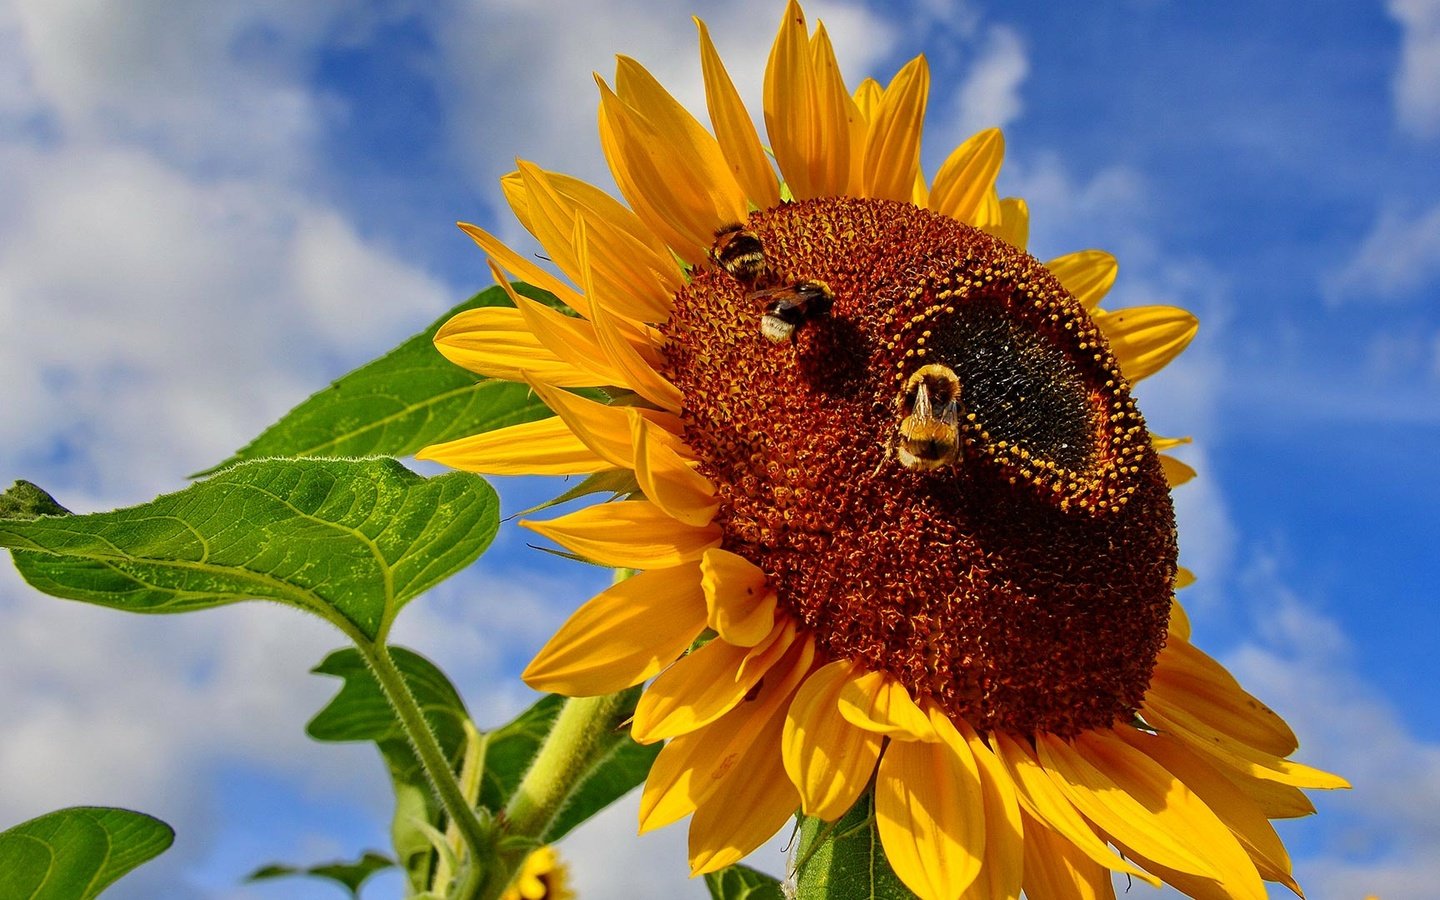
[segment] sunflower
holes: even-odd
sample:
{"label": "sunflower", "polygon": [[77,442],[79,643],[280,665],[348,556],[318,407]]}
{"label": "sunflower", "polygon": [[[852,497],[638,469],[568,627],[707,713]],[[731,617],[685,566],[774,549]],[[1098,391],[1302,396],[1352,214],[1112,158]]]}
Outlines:
{"label": "sunflower", "polygon": [[511,884],[501,896],[501,900],[574,900],[576,894],[568,887],[568,869],[551,846],[543,846],[529,853]]}
{"label": "sunflower", "polygon": [[[626,497],[527,526],[585,559],[638,572],[583,604],[525,670],[530,686],[573,696],[601,695],[648,681],[631,725],[637,741],[665,742],[642,792],[642,831],[690,817],[690,865],[696,875],[734,864],[797,813],[834,821],[871,789],[879,837],[896,874],[921,898],[1112,896],[1112,871],[1203,897],[1264,898],[1263,879],[1298,888],[1270,820],[1314,811],[1301,789],[1344,787],[1342,779],[1288,760],[1298,743],[1287,725],[1195,646],[1173,592],[1190,578],[1179,566],[1170,489],[1195,473],[1161,452],[1180,442],[1150,435],[1129,390],[1178,355],[1196,331],[1192,315],[1171,307],[1099,308],[1117,273],[1113,256],[1087,249],[1042,264],[1025,253],[1029,216],[1025,201],[996,195],[1004,141],[993,128],[962,143],[927,184],[918,156],[930,75],[918,56],[888,83],[845,88],[823,24],[812,31],[792,1],[771,51],[763,88],[769,152],[698,19],[708,130],[635,61],[621,56],[613,84],[599,81],[601,144],[625,204],[588,184],[524,161],[501,184],[514,213],[565,277],[554,276],[482,229],[466,225],[515,305],[460,313],[435,338],[447,358],[480,374],[529,383],[556,416],[428,448],[423,457],[487,474],[591,474]],[[563,312],[514,293],[511,277],[548,289],[569,308]]]}

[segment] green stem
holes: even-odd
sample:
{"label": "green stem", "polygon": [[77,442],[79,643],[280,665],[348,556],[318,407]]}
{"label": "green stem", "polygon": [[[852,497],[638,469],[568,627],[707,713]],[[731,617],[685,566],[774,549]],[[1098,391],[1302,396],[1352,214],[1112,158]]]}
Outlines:
{"label": "green stem", "polygon": [[[613,747],[613,740],[608,740],[623,711],[633,704],[637,688],[604,696],[566,700],[529,769],[507,804],[504,814],[507,835],[538,840],[549,828],[575,789]],[[488,900],[498,898],[533,848],[532,844],[502,851],[499,864],[492,872],[481,895]]]}
{"label": "green stem", "polygon": [[473,869],[494,852],[485,829],[465,795],[451,766],[432,731],[424,719],[420,706],[383,643],[369,644],[356,642],[398,718],[409,741],[450,820],[457,829],[468,852],[468,866]]}

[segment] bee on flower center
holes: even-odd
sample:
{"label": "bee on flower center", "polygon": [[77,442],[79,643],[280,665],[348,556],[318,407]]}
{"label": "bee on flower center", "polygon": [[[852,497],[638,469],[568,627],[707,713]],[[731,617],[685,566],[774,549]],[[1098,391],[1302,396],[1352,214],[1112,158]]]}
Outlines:
{"label": "bee on flower center", "polygon": [[768,273],[763,246],[758,235],[739,222],[722,228],[715,232],[715,240],[709,251],[709,256],[713,263],[749,290],[764,286]]}
{"label": "bee on flower center", "polygon": [[896,403],[903,415],[894,438],[894,454],[905,468],[920,471],[933,470],[955,462],[959,447],[959,411],[961,384],[953,369],[940,364],[928,364],[916,370],[908,379],[903,390],[896,398]]}
{"label": "bee on flower center", "polygon": [[813,280],[800,280],[784,286],[752,292],[749,296],[753,299],[768,301],[761,322],[761,332],[772,343],[794,342],[800,327],[827,314],[833,305],[834,297],[828,286],[824,282]]}

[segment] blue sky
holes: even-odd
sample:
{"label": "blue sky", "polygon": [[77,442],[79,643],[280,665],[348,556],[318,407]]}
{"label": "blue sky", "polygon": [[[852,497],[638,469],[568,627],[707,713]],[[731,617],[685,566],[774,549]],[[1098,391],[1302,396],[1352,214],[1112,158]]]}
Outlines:
{"label": "blue sky", "polygon": [[[1356,791],[1318,799],[1321,816],[1281,826],[1311,898],[1429,898],[1440,875],[1440,715],[1435,694],[1440,607],[1432,601],[1440,486],[1432,471],[1440,422],[1440,0],[1199,5],[1155,0],[1063,4],[917,1],[899,4],[806,4],[830,29],[849,82],[889,75],[918,51],[933,65],[926,171],[975,128],[1003,125],[1009,150],[1000,188],[1030,201],[1033,252],[1042,259],[1093,245],[1115,252],[1122,266],[1111,304],[1174,303],[1201,315],[1201,336],[1176,365],[1139,387],[1142,409],[1157,432],[1195,436],[1185,455],[1202,477],[1178,491],[1183,559],[1202,579],[1186,596],[1198,639],[1297,727],[1303,759],[1352,777]],[[777,0],[679,5],[650,0],[615,3],[179,3],[145,0],[96,8],[70,0],[0,0],[0,483],[28,477],[83,511],[143,501],[222,458],[311,391],[404,338],[490,280],[481,255],[452,223],[473,220],[518,239],[495,182],[519,156],[608,185],[595,139],[593,71],[610,74],[616,52],[636,56],[694,107],[700,100],[692,11],[704,16],[744,96],[758,109],[760,73],[782,7]],[[384,844],[387,798],[370,748],[311,745],[301,728],[335,686],[306,673],[339,639],[285,610],[256,604],[178,619],[138,619],[36,596],[8,572],[0,576],[0,824],[73,803],[133,805],[177,824],[177,846],[115,895],[220,898],[335,896],[297,883],[239,888],[237,877],[264,861],[320,861]],[[397,638],[444,664],[482,723],[497,723],[528,702],[517,668],[602,576],[536,555],[510,530],[476,570],[408,608]],[[683,887],[683,825],[636,842],[632,802],[564,846],[589,897],[672,896]],[[508,480],[499,486],[511,512],[542,498],[549,486]],[[756,864],[779,872],[784,858],[772,848]]]}

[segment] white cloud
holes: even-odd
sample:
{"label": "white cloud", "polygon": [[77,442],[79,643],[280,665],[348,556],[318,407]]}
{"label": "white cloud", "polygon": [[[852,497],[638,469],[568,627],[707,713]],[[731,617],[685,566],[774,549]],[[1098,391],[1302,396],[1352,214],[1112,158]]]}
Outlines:
{"label": "white cloud", "polygon": [[1412,133],[1424,137],[1440,137],[1440,0],[1391,0],[1387,5],[1391,16],[1398,20],[1402,28],[1401,57],[1393,83],[1396,112],[1402,126]]}
{"label": "white cloud", "polygon": [[988,127],[1006,127],[1018,117],[1023,109],[1020,91],[1030,67],[1025,45],[1018,32],[1006,25],[993,25],[988,27],[981,43],[981,53],[971,67],[955,98],[953,113],[957,117],[959,134],[967,136]]}
{"label": "white cloud", "polygon": [[1295,596],[1279,577],[1275,560],[1261,555],[1249,567],[1240,584],[1257,626],[1254,637],[1224,659],[1245,687],[1283,715],[1302,739],[1296,759],[1338,773],[1353,783],[1354,791],[1314,794],[1321,816],[1286,828],[1327,834],[1320,853],[1296,860],[1296,872],[1312,900],[1346,900],[1375,893],[1387,900],[1427,900],[1433,896],[1440,850],[1440,819],[1433,799],[1440,795],[1440,746],[1418,738],[1405,726],[1400,711],[1356,671],[1350,639],[1335,620]]}
{"label": "white cloud", "polygon": [[[513,169],[516,155],[607,187],[612,184],[600,152],[596,128],[597,91],[592,72],[612,82],[616,54],[634,56],[703,122],[707,122],[698,53],[698,38],[687,11],[657,0],[628,0],[604,5],[569,0],[546,4],[492,2],[465,6],[439,28],[442,77],[450,83],[446,95],[458,154],[465,160],[475,185],[492,196],[497,178]],[[768,0],[745,0],[735,3],[700,3],[694,11],[705,20],[728,71],[753,115],[759,119],[763,71],[783,7]],[[853,85],[889,52],[895,33],[878,17],[859,5],[834,3],[807,3],[807,21],[824,20],[843,70]]]}
{"label": "white cloud", "polygon": [[1327,273],[1320,286],[1322,294],[1329,303],[1358,302],[1370,303],[1410,299],[1423,289],[1440,282],[1440,203],[1426,210],[1403,210],[1393,205],[1382,209],[1376,222],[1353,256],[1337,269]]}

